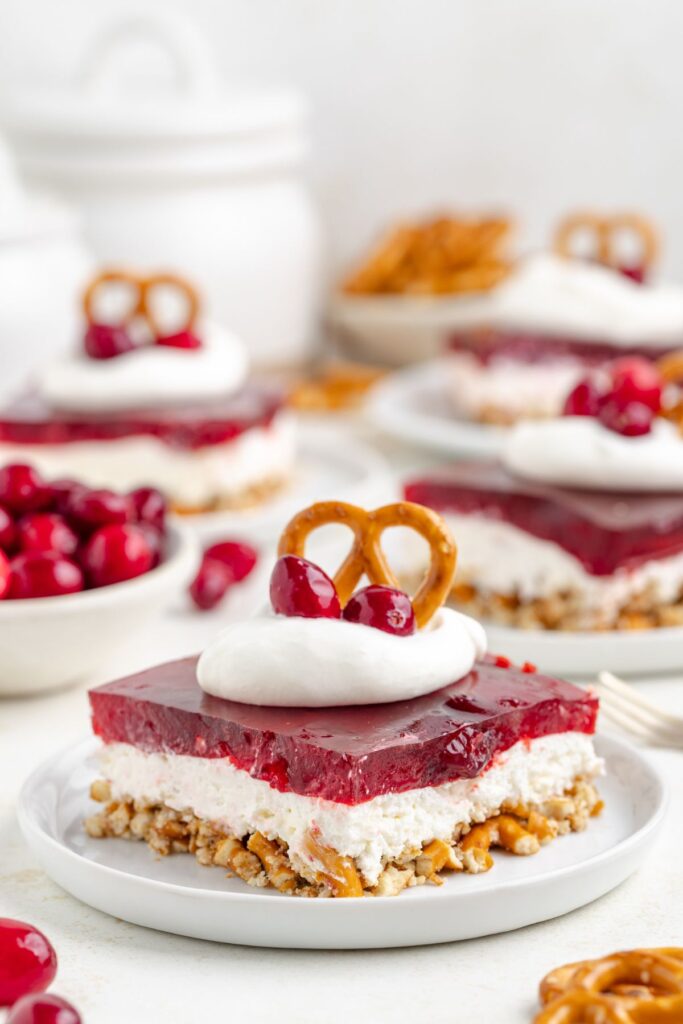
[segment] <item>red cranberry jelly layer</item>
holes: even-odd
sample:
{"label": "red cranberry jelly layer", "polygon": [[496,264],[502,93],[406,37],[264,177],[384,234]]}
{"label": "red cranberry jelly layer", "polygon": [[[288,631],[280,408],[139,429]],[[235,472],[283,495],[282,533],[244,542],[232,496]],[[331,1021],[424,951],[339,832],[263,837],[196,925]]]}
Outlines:
{"label": "red cranberry jelly layer", "polygon": [[383,793],[400,792],[480,775],[496,755],[520,740],[569,731],[594,732],[598,701],[570,684],[512,669],[497,667],[491,659],[478,663],[466,677],[431,695],[393,704],[319,709],[257,707],[206,696],[195,681],[196,659],[186,659],[159,666],[89,692],[94,730],[105,742],[124,742],[148,752],[160,751],[205,758],[229,757],[237,767],[281,790],[353,805]]}
{"label": "red cranberry jelly layer", "polygon": [[28,396],[0,413],[0,443],[53,445],[89,441],[107,441],[136,436],[151,436],[174,448],[192,449],[229,442],[251,428],[268,426],[283,404],[282,394],[270,389],[249,386],[222,401],[193,406],[184,406],[109,413],[99,415],[50,410],[38,398]]}
{"label": "red cranberry jelly layer", "polygon": [[588,367],[597,367],[623,356],[638,356],[650,359],[656,359],[683,346],[683,336],[674,344],[659,346],[616,346],[600,340],[562,337],[543,333],[497,330],[477,330],[459,332],[451,337],[448,346],[451,352],[471,354],[484,366],[496,359],[504,359],[530,364],[559,361],[575,360]]}
{"label": "red cranberry jelly layer", "polygon": [[479,516],[506,522],[533,536],[556,544],[578,560],[587,572],[595,576],[611,576],[619,569],[633,568],[653,559],[665,558],[683,551],[683,495],[650,495],[588,492],[528,484],[507,474],[495,465],[462,463],[454,465],[439,475],[407,482],[403,496],[408,500],[429,506],[442,513]]}

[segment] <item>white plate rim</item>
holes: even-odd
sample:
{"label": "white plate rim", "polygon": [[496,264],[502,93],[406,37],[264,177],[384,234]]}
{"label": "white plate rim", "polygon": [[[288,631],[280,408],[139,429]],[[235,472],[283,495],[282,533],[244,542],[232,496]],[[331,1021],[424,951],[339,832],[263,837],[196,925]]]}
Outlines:
{"label": "white plate rim", "polygon": [[373,388],[367,403],[367,414],[374,425],[383,432],[394,438],[446,454],[494,457],[499,452],[509,429],[457,417],[454,410],[452,422],[414,409],[410,405],[410,394],[421,388],[430,388],[446,397],[442,382],[445,374],[450,372],[447,358],[440,358],[402,368],[390,374]]}
{"label": "white plate rim", "polygon": [[[648,818],[639,828],[613,846],[576,863],[553,869],[543,874],[501,882],[495,887],[503,897],[508,891],[534,887],[542,879],[543,883],[564,881],[599,866],[617,854],[626,854],[635,846],[641,845],[650,835],[658,830],[665,817],[670,797],[668,784],[654,765],[639,749],[621,739],[598,733],[595,739],[602,755],[626,756],[639,763],[656,787],[657,796]],[[134,880],[157,891],[188,896],[188,886],[136,875],[84,857],[45,831],[36,820],[30,806],[32,792],[46,775],[64,758],[70,755],[76,756],[81,751],[84,758],[95,752],[99,744],[96,738],[90,737],[75,744],[71,744],[56,752],[35,768],[22,785],[17,804],[17,815],[22,832],[31,849],[35,850],[30,838],[36,838],[41,845],[45,844],[73,863],[87,862],[89,868],[105,877]],[[270,900],[272,906],[291,906],[292,901],[278,894],[222,891],[193,887],[189,890],[192,896],[228,903]],[[341,900],[296,900],[296,905],[302,907],[301,914],[329,913],[329,907],[344,907],[364,905],[395,905],[397,897],[377,896],[370,900],[366,897],[354,897]],[[463,897],[455,885],[438,890],[444,901],[451,902]],[[423,893],[416,889],[414,899],[418,900]],[[467,893],[470,899],[477,894]]]}

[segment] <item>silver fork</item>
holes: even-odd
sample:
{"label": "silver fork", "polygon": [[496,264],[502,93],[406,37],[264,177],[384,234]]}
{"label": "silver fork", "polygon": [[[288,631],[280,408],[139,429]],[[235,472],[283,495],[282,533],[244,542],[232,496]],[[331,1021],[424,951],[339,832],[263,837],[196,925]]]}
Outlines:
{"label": "silver fork", "polygon": [[610,720],[624,730],[644,741],[657,746],[683,748],[683,718],[663,711],[642,697],[636,689],[628,685],[609,672],[604,671],[599,674],[599,682],[595,689],[600,700],[601,710]]}

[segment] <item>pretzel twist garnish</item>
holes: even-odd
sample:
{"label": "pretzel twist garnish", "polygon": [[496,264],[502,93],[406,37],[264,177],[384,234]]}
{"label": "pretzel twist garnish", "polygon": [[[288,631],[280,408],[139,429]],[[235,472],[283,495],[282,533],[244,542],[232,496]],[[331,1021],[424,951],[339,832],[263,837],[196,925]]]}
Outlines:
{"label": "pretzel twist garnish", "polygon": [[400,526],[412,528],[428,542],[431,555],[430,564],[425,577],[411,600],[417,626],[423,628],[443,604],[451,588],[457,557],[457,548],[442,518],[432,510],[412,502],[400,502],[369,511],[345,502],[326,501],[317,503],[298,513],[290,522],[281,535],[278,551],[279,556],[290,554],[303,558],[307,539],[312,532],[325,525],[336,523],[349,527],[353,534],[353,542],[349,553],[333,578],[342,608],[347,604],[363,575],[372,583],[399,588],[399,583],[388,563],[381,546],[382,533],[388,528]]}
{"label": "pretzel twist garnish", "polygon": [[124,285],[132,291],[132,301],[130,307],[123,315],[122,320],[125,325],[139,319],[144,320],[154,336],[159,337],[163,333],[155,314],[152,301],[154,291],[159,288],[170,288],[182,294],[186,304],[185,322],[175,328],[178,332],[191,330],[195,323],[199,310],[199,297],[193,286],[184,278],[174,273],[163,272],[147,276],[123,269],[108,268],[103,270],[92,279],[83,295],[83,310],[89,324],[96,322],[95,309],[96,298],[101,292],[102,288],[110,284]]}
{"label": "pretzel twist garnish", "polygon": [[593,241],[593,257],[602,264],[617,269],[620,264],[617,249],[617,240],[619,236],[628,233],[638,238],[641,250],[640,263],[647,270],[656,260],[659,248],[658,236],[652,224],[645,218],[637,214],[623,213],[605,217],[587,210],[570,215],[560,223],[555,234],[554,245],[555,251],[562,256],[569,257],[575,255],[574,248],[576,237],[580,234],[588,235]]}
{"label": "pretzel twist garnish", "polygon": [[566,965],[551,972],[541,981],[540,998],[544,1008],[535,1019],[534,1024],[591,1024],[597,1020],[612,1024],[672,1024],[683,1021],[683,948],[662,948],[621,952],[599,959]]}

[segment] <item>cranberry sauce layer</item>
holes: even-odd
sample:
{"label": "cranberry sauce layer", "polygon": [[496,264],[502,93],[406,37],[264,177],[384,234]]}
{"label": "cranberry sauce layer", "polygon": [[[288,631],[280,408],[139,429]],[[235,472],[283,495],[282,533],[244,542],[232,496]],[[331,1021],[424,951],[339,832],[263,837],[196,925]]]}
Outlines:
{"label": "cranberry sauce layer", "polygon": [[570,337],[541,333],[483,329],[459,332],[450,338],[448,348],[452,352],[470,354],[484,366],[497,359],[502,359],[529,364],[573,360],[589,367],[599,366],[622,356],[636,356],[653,359],[683,347],[683,336],[678,342],[662,346],[648,346],[646,340],[639,346],[619,346],[597,339]]}
{"label": "cranberry sauce layer", "polygon": [[527,483],[511,476],[494,464],[461,463],[450,467],[441,474],[408,482],[404,488],[404,497],[446,514],[481,516],[505,522],[537,538],[552,542],[577,559],[587,572],[595,576],[611,576],[619,569],[631,569],[648,561],[669,557],[683,551],[683,494],[647,494],[596,493]]}
{"label": "cranberry sauce layer", "polygon": [[356,804],[383,793],[398,792],[478,776],[495,757],[518,741],[566,731],[594,732],[598,701],[571,684],[514,669],[498,667],[491,658],[479,663],[466,677],[431,695],[392,704],[315,709],[258,707],[206,696],[195,680],[196,658],[168,663],[90,691],[93,729],[105,742],[125,742],[147,752],[164,752],[206,758],[229,757],[236,766],[267,782],[276,789],[347,804]]}
{"label": "cranberry sauce layer", "polygon": [[0,412],[0,444],[62,445],[75,442],[108,441],[137,436],[150,436],[174,448],[194,449],[228,442],[254,427],[267,427],[284,404],[282,396],[277,390],[249,385],[220,402],[97,414],[50,410],[38,397],[28,396]]}

